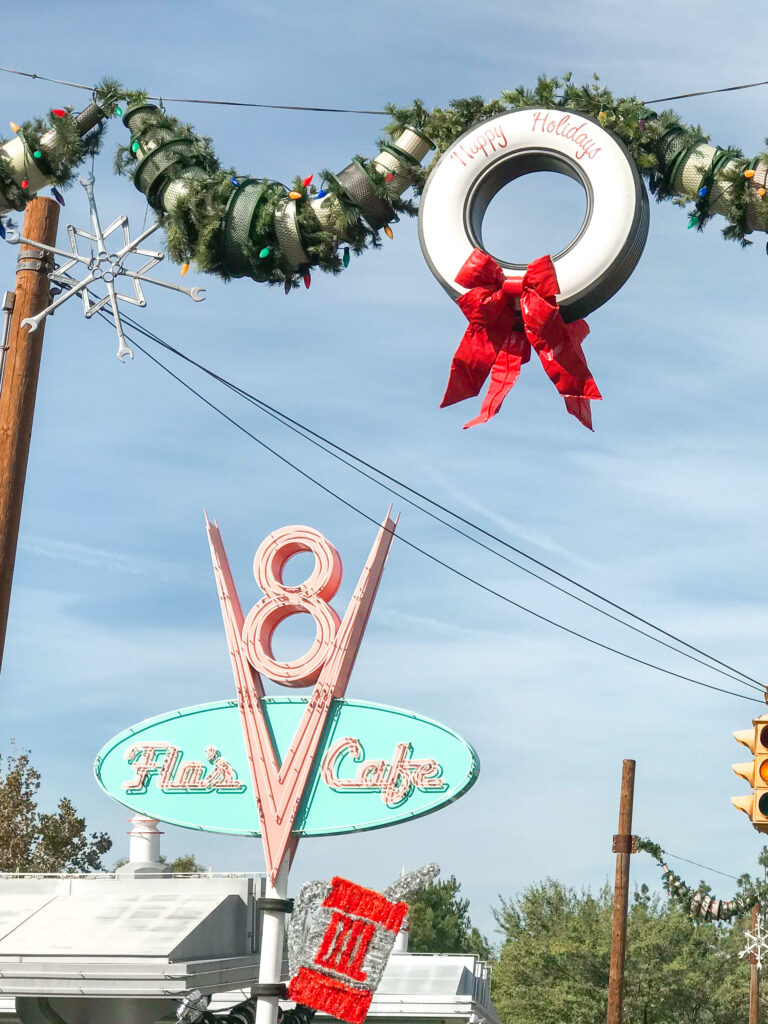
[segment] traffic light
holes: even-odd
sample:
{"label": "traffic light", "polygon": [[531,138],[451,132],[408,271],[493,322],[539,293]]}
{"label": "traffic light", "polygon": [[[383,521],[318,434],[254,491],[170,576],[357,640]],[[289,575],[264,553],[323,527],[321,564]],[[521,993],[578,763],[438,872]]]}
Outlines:
{"label": "traffic light", "polygon": [[734,738],[740,743],[748,747],[753,756],[753,761],[736,764],[732,766],[735,773],[749,782],[753,789],[753,794],[730,798],[735,807],[748,815],[755,829],[763,833],[768,833],[768,714],[753,720],[752,728],[733,732]]}

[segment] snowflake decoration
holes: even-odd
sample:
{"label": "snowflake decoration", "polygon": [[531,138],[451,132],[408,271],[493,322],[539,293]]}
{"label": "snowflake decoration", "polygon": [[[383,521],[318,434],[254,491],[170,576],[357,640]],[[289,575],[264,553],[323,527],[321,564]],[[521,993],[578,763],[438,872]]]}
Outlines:
{"label": "snowflake decoration", "polygon": [[[22,326],[28,326],[30,332],[36,330],[40,323],[68,300],[78,295],[82,298],[85,318],[89,319],[109,304],[113,315],[119,344],[117,356],[121,361],[133,354],[125,339],[118,304],[119,300],[141,307],[147,306],[141,283],[152,284],[185,294],[195,301],[202,301],[204,289],[197,287],[187,288],[148,276],[148,272],[164,259],[163,253],[141,248],[141,244],[161,226],[159,220],[131,241],[127,215],[121,215],[106,230],[102,230],[94,196],[94,176],[89,174],[79,179],[88,197],[92,231],[90,232],[67,225],[70,247],[69,252],[26,238],[16,231],[7,231],[6,240],[12,244],[25,243],[66,260],[49,274],[50,281],[66,289],[48,306],[37,314],[22,321]],[[115,252],[108,253],[105,240],[118,229],[122,229],[124,246]],[[120,277],[128,277],[133,287],[133,294],[124,294],[116,289],[116,280]],[[129,270],[125,263],[130,256],[148,257],[146,261],[138,270]],[[106,294],[95,300],[88,289],[101,283],[106,289]],[[78,251],[78,237],[90,243],[90,254],[86,256]],[[86,276],[80,280],[69,273],[80,265],[87,270]]]}
{"label": "snowflake decoration", "polygon": [[748,941],[747,946],[737,955],[741,958],[750,955],[754,956],[758,970],[761,970],[763,957],[768,953],[768,934],[763,930],[764,916],[758,915],[756,919],[756,924],[754,932],[748,931],[744,932],[745,937]]}

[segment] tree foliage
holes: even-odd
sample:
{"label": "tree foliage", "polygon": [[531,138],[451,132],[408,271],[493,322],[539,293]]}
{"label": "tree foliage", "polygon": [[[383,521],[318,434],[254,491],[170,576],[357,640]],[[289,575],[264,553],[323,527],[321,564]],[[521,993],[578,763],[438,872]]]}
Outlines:
{"label": "tree foliage", "polygon": [[60,799],[55,813],[38,812],[37,799],[41,777],[32,764],[28,751],[18,751],[13,747],[5,759],[0,754],[0,872],[84,872],[102,870],[101,856],[111,848],[112,842],[106,833],[86,833],[86,820],[78,815],[72,803],[66,796]]}
{"label": "tree foliage", "polygon": [[491,955],[489,944],[482,934],[472,924],[468,914],[469,900],[459,898],[460,883],[452,876],[444,881],[437,881],[409,900],[410,937],[409,950],[413,952],[446,953],[474,953],[487,960]]}
{"label": "tree foliage", "polygon": [[[577,891],[549,878],[508,901],[504,899],[495,914],[504,942],[493,978],[493,999],[504,1024],[604,1024],[606,1013],[612,914],[612,890],[607,886],[594,895],[587,890]],[[737,955],[744,943],[742,931],[749,919],[736,920],[733,925],[694,921],[680,909],[652,896],[642,887],[629,911],[625,975],[624,1024],[740,1024],[747,1019],[749,967]]]}

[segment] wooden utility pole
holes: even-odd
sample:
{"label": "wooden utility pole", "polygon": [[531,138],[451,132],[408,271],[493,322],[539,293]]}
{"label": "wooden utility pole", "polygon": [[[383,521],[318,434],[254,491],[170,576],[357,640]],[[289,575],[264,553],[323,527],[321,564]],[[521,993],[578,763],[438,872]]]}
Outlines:
{"label": "wooden utility pole", "polygon": [[[760,974],[756,956],[753,952],[749,958],[750,968],[749,1009],[749,1024],[759,1024],[759,1000]],[[752,907],[751,918],[751,931],[753,935],[756,931],[758,919],[761,909],[759,903]]]}
{"label": "wooden utility pole", "polygon": [[633,844],[632,833],[632,815],[634,790],[635,760],[624,759],[623,764],[621,786],[618,831],[613,840],[613,850],[616,854],[616,868],[613,907],[613,916],[607,1014],[607,1024],[621,1024],[622,1016],[624,970],[631,853]]}
{"label": "wooden utility pole", "polygon": [[[0,400],[0,667],[2,662],[30,442],[41,356],[45,320],[33,333],[20,325],[24,319],[35,315],[48,304],[50,260],[41,250],[22,244],[19,252],[15,290],[15,303],[11,320]],[[23,236],[55,247],[60,206],[53,199],[37,197],[27,204],[22,231]]]}

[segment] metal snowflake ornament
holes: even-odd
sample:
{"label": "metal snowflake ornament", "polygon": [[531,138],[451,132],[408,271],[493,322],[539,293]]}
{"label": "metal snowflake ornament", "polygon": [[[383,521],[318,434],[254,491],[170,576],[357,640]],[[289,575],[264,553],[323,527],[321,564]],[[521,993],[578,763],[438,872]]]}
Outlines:
{"label": "metal snowflake ornament", "polygon": [[[204,288],[195,287],[188,288],[147,276],[149,272],[165,258],[163,253],[141,248],[141,244],[161,226],[157,221],[134,239],[130,239],[129,223],[126,215],[119,216],[106,230],[102,231],[94,195],[94,176],[90,174],[78,178],[88,197],[92,231],[90,232],[67,225],[70,247],[69,252],[26,238],[16,231],[6,231],[6,241],[12,244],[24,243],[66,259],[48,275],[51,282],[60,285],[65,289],[51,304],[34,316],[24,320],[22,324],[34,332],[42,321],[68,300],[78,295],[82,297],[85,318],[89,319],[109,304],[113,315],[119,344],[117,356],[121,361],[134,354],[125,339],[118,303],[122,301],[141,307],[147,306],[141,284],[148,283],[185,294],[195,301],[202,301]],[[119,228],[123,233],[123,246],[117,252],[108,252],[105,240]],[[124,294],[116,289],[116,279],[126,277],[133,285],[133,294]],[[135,270],[128,269],[125,262],[132,256],[147,257],[146,262]],[[78,238],[86,239],[90,246],[89,255],[80,254],[78,247]],[[88,271],[83,279],[71,276],[70,272],[80,265]],[[88,289],[101,286],[106,287],[106,294],[95,298]]]}
{"label": "metal snowflake ornament", "polygon": [[754,956],[754,961],[760,971],[762,967],[762,961],[764,957],[768,952],[768,934],[763,930],[764,920],[763,915],[758,915],[756,919],[756,925],[754,931],[745,931],[744,934],[747,941],[747,946],[737,955],[741,958],[750,955]]}

